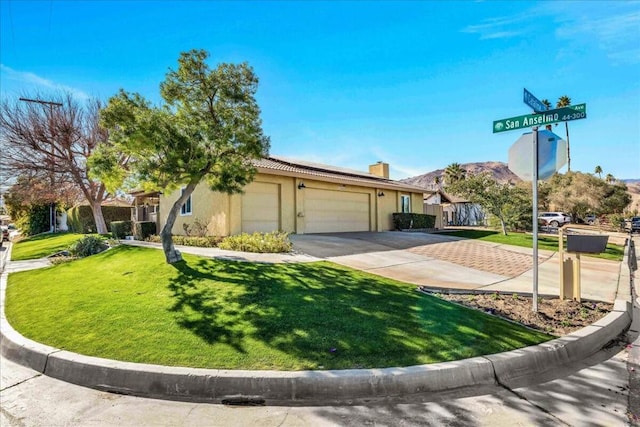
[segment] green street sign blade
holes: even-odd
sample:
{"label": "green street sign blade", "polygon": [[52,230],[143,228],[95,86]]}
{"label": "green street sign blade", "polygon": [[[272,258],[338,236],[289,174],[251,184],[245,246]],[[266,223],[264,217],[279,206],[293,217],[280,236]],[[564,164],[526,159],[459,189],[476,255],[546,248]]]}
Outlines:
{"label": "green street sign blade", "polygon": [[536,126],[542,126],[554,123],[582,119],[586,118],[586,103],[575,105],[537,113],[525,115],[499,120],[493,121],[493,133],[529,128]]}

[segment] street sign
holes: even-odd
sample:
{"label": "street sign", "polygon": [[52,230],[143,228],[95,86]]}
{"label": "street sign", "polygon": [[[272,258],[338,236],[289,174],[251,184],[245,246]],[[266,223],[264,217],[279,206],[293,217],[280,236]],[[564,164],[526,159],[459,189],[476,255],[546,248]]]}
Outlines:
{"label": "street sign", "polygon": [[[548,130],[538,130],[538,179],[544,180],[549,178],[567,163],[567,158],[566,141],[559,136]],[[533,133],[529,132],[524,134],[509,148],[508,157],[508,168],[524,181],[532,181],[533,175],[532,159]]]}
{"label": "street sign", "polygon": [[535,113],[543,112],[548,110],[547,106],[539,100],[524,87],[523,99],[524,103],[533,109]]}
{"label": "street sign", "polygon": [[499,120],[493,121],[493,133],[497,133],[501,132],[551,124],[559,122],[576,120],[586,118],[586,103],[545,111],[544,112],[525,115]]}

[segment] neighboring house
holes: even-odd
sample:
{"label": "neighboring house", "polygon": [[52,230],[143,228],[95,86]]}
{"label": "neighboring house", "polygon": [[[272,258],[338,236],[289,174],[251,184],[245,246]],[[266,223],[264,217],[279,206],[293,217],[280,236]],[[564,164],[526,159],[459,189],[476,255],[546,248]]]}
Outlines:
{"label": "neighboring house", "polygon": [[424,203],[425,205],[425,213],[428,213],[427,206],[434,205],[438,205],[442,206],[443,221],[444,225],[465,225],[469,226],[486,225],[486,216],[481,206],[470,202],[462,198],[448,194],[441,190],[438,190],[432,193],[425,193]]}
{"label": "neighboring house", "polygon": [[[310,233],[364,231],[385,231],[393,229],[392,214],[396,212],[423,213],[423,189],[418,187],[389,179],[389,165],[381,162],[370,166],[369,173],[280,157],[272,156],[254,162],[257,172],[253,181],[244,188],[244,193],[231,195],[211,191],[205,182],[199,184],[182,208],[173,228],[174,234],[182,234],[185,224],[192,224],[196,221],[207,226],[208,234],[224,236],[242,233],[283,231],[301,234]],[[139,213],[146,197],[159,197],[155,212],[159,230],[164,225],[169,209],[180,195],[180,190],[171,194],[147,193],[135,194],[134,211]]]}
{"label": "neighboring house", "polygon": [[146,222],[148,221],[156,223],[156,234],[160,232],[158,212],[159,212],[160,196],[161,192],[153,192],[137,191],[129,194],[134,198],[132,205],[132,212],[131,219],[134,223],[139,222]]}

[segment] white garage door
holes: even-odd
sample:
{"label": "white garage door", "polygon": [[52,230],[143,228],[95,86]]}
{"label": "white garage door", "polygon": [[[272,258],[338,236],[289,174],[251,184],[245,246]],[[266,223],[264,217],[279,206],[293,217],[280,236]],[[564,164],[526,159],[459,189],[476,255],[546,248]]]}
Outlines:
{"label": "white garage door", "polygon": [[353,193],[341,191],[324,190],[307,188],[305,192],[305,233],[364,231],[370,231],[370,198],[368,193]]}
{"label": "white garage door", "polygon": [[260,232],[268,232],[280,230],[280,197],[279,184],[258,182],[253,182],[245,187],[245,192],[242,196],[242,231],[247,233]]}

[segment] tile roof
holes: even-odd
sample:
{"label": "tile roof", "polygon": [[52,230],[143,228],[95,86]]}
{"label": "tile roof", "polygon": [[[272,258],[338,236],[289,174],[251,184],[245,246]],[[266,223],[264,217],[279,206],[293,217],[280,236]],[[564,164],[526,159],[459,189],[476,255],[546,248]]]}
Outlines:
{"label": "tile roof", "polygon": [[451,203],[471,203],[467,199],[447,193],[443,192],[445,191],[440,191],[443,201]]}
{"label": "tile roof", "polygon": [[362,185],[373,186],[383,188],[408,190],[414,192],[424,192],[424,188],[381,177],[370,173],[316,163],[298,160],[277,156],[270,156],[253,162],[254,166],[264,173],[268,173],[269,170],[283,172],[287,174],[298,175],[304,175],[321,180],[324,178],[329,179],[347,182],[353,182],[353,185]]}

